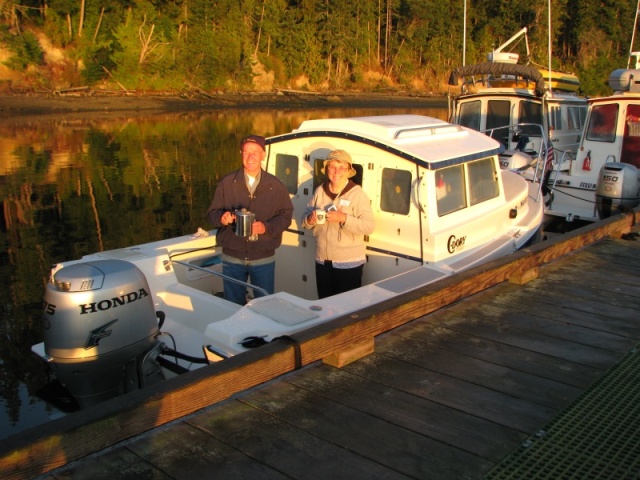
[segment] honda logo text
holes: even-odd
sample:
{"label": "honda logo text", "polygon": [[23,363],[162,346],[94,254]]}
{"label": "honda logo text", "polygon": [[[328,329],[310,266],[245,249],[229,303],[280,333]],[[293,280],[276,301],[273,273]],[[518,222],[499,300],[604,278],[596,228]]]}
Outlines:
{"label": "honda logo text", "polygon": [[133,302],[149,295],[146,290],[141,288],[136,292],[131,292],[118,297],[107,299],[92,303],[79,305],[81,314],[86,314],[106,311],[113,308]]}

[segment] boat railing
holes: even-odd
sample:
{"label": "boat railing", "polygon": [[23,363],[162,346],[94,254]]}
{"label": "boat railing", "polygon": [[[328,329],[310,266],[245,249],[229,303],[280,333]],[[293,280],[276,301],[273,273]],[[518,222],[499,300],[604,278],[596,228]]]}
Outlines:
{"label": "boat railing", "polygon": [[[513,141],[517,142],[515,149],[527,154],[531,156],[532,160],[528,165],[524,166],[521,170],[526,170],[530,168],[534,168],[533,181],[538,181],[538,187],[535,201],[539,201],[542,194],[542,187],[548,171],[552,168],[546,160],[549,151],[551,146],[550,140],[542,125],[534,123],[518,123],[489,129],[481,131],[486,135],[499,141],[504,144],[496,133],[505,130],[507,131],[506,138],[506,148]],[[536,150],[526,150],[526,145],[529,141],[530,137],[540,138],[541,142],[540,147]]]}
{"label": "boat railing", "polygon": [[[517,142],[514,149],[526,153],[532,157],[532,164],[536,163],[539,164],[542,159],[546,157],[547,148],[549,144],[548,136],[544,134],[544,129],[542,125],[533,123],[519,123],[486,129],[480,132],[501,142],[508,149],[510,142]],[[539,150],[527,150],[526,145],[529,141],[530,137],[541,138],[541,144]],[[498,132],[505,130],[507,131],[505,138],[506,143],[500,139]]]}
{"label": "boat railing", "polygon": [[[561,157],[559,162],[557,162],[555,170],[551,165],[550,170],[554,170],[553,180],[551,182],[551,171],[549,173],[549,178],[546,182],[548,191],[550,198],[548,202],[548,206],[550,207],[553,200],[553,193],[556,187],[558,180],[559,175],[562,170],[562,166],[567,160],[569,163],[569,170],[571,169],[572,163],[576,158],[573,152],[569,151],[564,151]],[[546,183],[543,176],[542,184]]]}
{"label": "boat railing", "polygon": [[164,263],[178,264],[184,266],[189,269],[194,269],[216,276],[220,277],[224,279],[232,282],[252,289],[255,293],[256,290],[264,295],[269,295],[269,292],[262,288],[249,283],[234,278],[224,274],[221,272],[212,270],[189,263],[176,260],[172,260]]}

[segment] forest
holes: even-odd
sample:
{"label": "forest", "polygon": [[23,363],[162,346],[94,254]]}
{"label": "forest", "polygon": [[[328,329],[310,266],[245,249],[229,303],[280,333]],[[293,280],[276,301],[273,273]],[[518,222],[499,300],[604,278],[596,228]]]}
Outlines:
{"label": "forest", "polygon": [[582,95],[608,94],[607,77],[612,70],[627,67],[635,24],[636,0],[319,0],[0,0],[0,58],[3,67],[0,83],[5,91],[51,91],[84,87],[121,89],[140,92],[178,92],[195,88],[207,92],[230,91],[266,91],[285,88],[315,91],[371,91],[398,89],[439,94],[447,91],[446,81],[451,70],[462,65],[486,60],[488,53],[526,26],[532,63],[548,66],[550,50],[552,68],[579,75]]}

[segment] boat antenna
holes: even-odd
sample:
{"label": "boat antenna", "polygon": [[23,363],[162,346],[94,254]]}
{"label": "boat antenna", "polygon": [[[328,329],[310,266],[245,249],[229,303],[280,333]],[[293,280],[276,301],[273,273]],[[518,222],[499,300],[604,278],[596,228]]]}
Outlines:
{"label": "boat antenna", "polygon": [[463,51],[462,66],[465,66],[466,58],[466,34],[467,12],[467,4],[466,0],[464,0],[463,15]]}
{"label": "boat antenna", "polygon": [[637,29],[638,15],[640,11],[640,0],[639,0],[636,8],[636,12],[635,16],[634,25],[630,47],[630,51],[628,60],[627,69],[631,68],[630,67],[631,58],[635,56],[635,64],[634,68],[638,70],[638,62],[640,58],[640,52],[633,52],[633,47],[635,38],[635,34]]}
{"label": "boat antenna", "polygon": [[552,60],[551,35],[551,0],[549,0],[548,3],[548,66],[549,80],[548,84],[550,92],[552,89]]}

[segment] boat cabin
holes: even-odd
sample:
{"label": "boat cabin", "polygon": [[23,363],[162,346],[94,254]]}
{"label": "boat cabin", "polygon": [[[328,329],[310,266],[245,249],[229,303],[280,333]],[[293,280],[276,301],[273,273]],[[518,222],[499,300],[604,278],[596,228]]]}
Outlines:
{"label": "boat cabin", "polygon": [[[414,269],[425,264],[438,268],[457,269],[481,260],[473,252],[492,241],[510,222],[505,209],[505,184],[496,160],[499,152],[499,145],[464,128],[431,118],[407,115],[399,116],[346,119],[314,120],[305,122],[293,133],[268,139],[267,170],[283,178],[282,172],[288,172],[291,179],[288,183],[295,210],[294,221],[284,239],[282,252],[278,252],[279,283],[282,289],[305,298],[314,299],[316,289],[313,272],[314,266],[315,242],[312,231],[301,228],[301,217],[316,188],[325,180],[321,170],[325,158],[332,149],[343,149],[351,154],[357,175],[352,179],[361,186],[370,198],[376,221],[375,231],[367,239],[368,262],[364,270],[364,282],[368,284]],[[295,256],[286,252],[291,247],[297,250]]]}
{"label": "boat cabin", "polygon": [[[570,92],[548,89],[545,81],[538,69],[521,65],[511,65],[489,64],[488,69],[459,69],[449,81],[458,84],[458,78],[467,75],[480,75],[480,81],[475,80],[476,85],[482,85],[474,91],[450,97],[450,121],[483,132],[501,142],[507,150],[518,150],[525,151],[534,158],[546,155],[546,145],[553,145],[555,162],[567,161],[575,156],[584,126],[587,109],[587,100]],[[520,79],[510,81],[512,86],[504,86],[505,75]],[[497,71],[495,65],[501,66]],[[502,79],[499,83],[496,78]]]}

